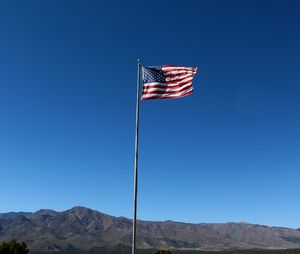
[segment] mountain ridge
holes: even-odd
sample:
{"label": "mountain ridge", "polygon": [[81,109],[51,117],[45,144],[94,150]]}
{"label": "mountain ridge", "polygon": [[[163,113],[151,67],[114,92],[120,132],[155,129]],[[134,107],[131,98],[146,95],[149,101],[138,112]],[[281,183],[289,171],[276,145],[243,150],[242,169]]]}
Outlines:
{"label": "mountain ridge", "polygon": [[[14,238],[24,241],[28,244],[29,248],[35,251],[55,251],[73,248],[85,251],[94,248],[111,248],[117,246],[130,246],[131,242],[132,220],[124,217],[117,217],[84,207],[80,206],[76,206],[72,208],[61,212],[50,209],[41,209],[33,213],[21,212],[0,213],[0,241],[5,241]],[[177,222],[168,220],[164,221],[147,221],[139,220],[137,224],[137,247],[141,249],[184,249],[207,250],[252,249],[277,249],[300,248],[300,230],[274,226],[272,227],[263,225],[240,222],[216,223],[195,223]]]}
{"label": "mountain ridge", "polygon": [[[110,215],[94,209],[89,208],[82,206],[75,206],[71,208],[66,210],[59,211],[52,209],[40,209],[36,211],[32,212],[26,212],[22,211],[16,212],[12,211],[8,212],[4,212],[0,213],[0,219],[3,219],[14,218],[20,215],[22,215],[28,218],[29,218],[36,214],[53,213],[57,214],[73,210],[88,210],[103,214],[111,217],[129,220],[131,221],[133,220],[129,218],[124,216],[120,216]],[[256,223],[252,223],[245,221],[233,222],[235,221],[221,222],[188,222],[184,221],[168,220],[170,219],[164,220],[147,220],[137,219],[137,221],[141,221],[147,223],[147,222],[152,223],[162,223],[169,222],[173,223],[190,224],[194,225],[211,224],[231,224],[229,223],[237,224],[252,225],[256,225],[264,227],[275,228],[289,229],[300,230],[300,228],[291,228],[283,226],[268,225]]]}

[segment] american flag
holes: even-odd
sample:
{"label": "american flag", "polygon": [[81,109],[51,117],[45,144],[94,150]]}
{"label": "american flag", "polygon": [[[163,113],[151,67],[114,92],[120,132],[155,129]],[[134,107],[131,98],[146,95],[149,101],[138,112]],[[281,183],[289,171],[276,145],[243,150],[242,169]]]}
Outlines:
{"label": "american flag", "polygon": [[193,89],[192,85],[192,81],[197,71],[197,67],[189,67],[169,65],[165,65],[161,66],[142,66],[143,80],[143,85],[142,100],[158,99],[173,98],[178,98],[186,96],[192,93]]}

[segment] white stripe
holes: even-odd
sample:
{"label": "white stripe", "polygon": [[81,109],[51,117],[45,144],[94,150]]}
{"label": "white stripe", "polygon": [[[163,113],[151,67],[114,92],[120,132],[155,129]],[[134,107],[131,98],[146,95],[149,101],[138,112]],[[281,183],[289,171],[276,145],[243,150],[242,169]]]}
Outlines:
{"label": "white stripe", "polygon": [[184,94],[189,92],[193,90],[193,87],[191,87],[191,88],[175,94],[171,94],[165,93],[164,94],[158,93],[146,94],[142,96],[142,100],[144,98],[149,98],[153,97],[162,96],[174,97],[182,95],[184,95]]}
{"label": "white stripe", "polygon": [[149,87],[151,88],[152,86],[159,85],[167,87],[171,87],[179,85],[185,82],[193,79],[193,77],[189,77],[185,78],[185,79],[178,82],[174,81],[171,83],[162,83],[156,82],[144,83],[143,87]]}
{"label": "white stripe", "polygon": [[166,83],[152,82],[148,83],[144,83],[143,86],[144,87],[150,87],[155,85],[168,86],[168,84]]}
{"label": "white stripe", "polygon": [[167,98],[178,97],[186,95],[184,94],[188,94],[188,93],[193,91],[193,89],[189,89],[191,90],[188,90],[182,93],[172,94],[158,94],[144,95],[143,94],[142,99],[146,99],[154,97],[156,98],[163,97],[169,97]]}
{"label": "white stripe", "polygon": [[[166,78],[166,81],[170,81],[177,82],[175,81],[179,79],[180,81],[178,82],[185,81],[186,81],[190,79],[191,81],[193,78],[193,76],[189,74],[190,75],[182,76],[177,76],[170,78]],[[183,78],[185,79],[182,79]]]}
{"label": "white stripe", "polygon": [[193,78],[190,79],[187,79],[177,82],[176,81],[171,83],[167,83],[169,84],[167,85],[171,87],[180,85],[188,81],[191,81],[191,83]]}
{"label": "white stripe", "polygon": [[164,78],[168,81],[171,80],[182,79],[188,77],[193,77],[193,75],[191,74],[187,74],[185,75],[174,76],[166,78]]}
{"label": "white stripe", "polygon": [[164,71],[164,75],[166,76],[167,75],[174,75],[183,73],[196,74],[196,72],[194,71],[180,70],[173,70],[171,71]]}
{"label": "white stripe", "polygon": [[143,91],[143,93],[148,93],[158,91],[170,92],[171,91],[178,91],[182,89],[191,85],[193,83],[191,82],[186,84],[178,88],[148,88]]}
{"label": "white stripe", "polygon": [[197,70],[197,68],[195,67],[191,67],[175,66],[165,66],[161,68],[163,69],[161,70],[168,70],[166,71],[175,70]]}

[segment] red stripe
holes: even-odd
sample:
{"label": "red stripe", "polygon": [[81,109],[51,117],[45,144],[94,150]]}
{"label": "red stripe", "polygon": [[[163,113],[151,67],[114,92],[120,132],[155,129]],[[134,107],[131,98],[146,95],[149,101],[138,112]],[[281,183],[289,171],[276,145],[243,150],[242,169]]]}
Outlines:
{"label": "red stripe", "polygon": [[[183,80],[189,78],[193,78],[194,75],[188,75],[183,77],[179,77],[183,75],[178,76],[180,75],[178,75],[175,76],[171,78],[177,77],[178,77],[178,78],[170,80],[167,81],[169,82],[175,82]],[[165,77],[166,81],[168,80],[166,79]],[[172,77],[167,77],[170,78]]]}
{"label": "red stripe", "polygon": [[[191,82],[192,84],[193,79],[188,79],[190,80],[182,81],[168,81],[165,83],[154,83],[153,85],[150,83],[145,83],[143,87],[146,88],[157,88],[155,87],[162,88],[167,88],[165,87],[171,88],[175,88],[186,84]],[[186,79],[181,79],[184,80]]]}
{"label": "red stripe", "polygon": [[143,95],[154,94],[160,93],[163,94],[176,94],[182,92],[191,88],[193,86],[191,85],[188,86],[183,88],[176,91],[151,91],[148,92],[147,90],[143,90]]}
{"label": "red stripe", "polygon": [[164,70],[164,68],[169,68],[173,67],[175,69],[173,70],[177,69],[181,70],[180,69],[182,70],[183,69],[191,69],[196,71],[197,69],[197,67],[183,66],[168,65],[162,65],[162,69]]}
{"label": "red stripe", "polygon": [[170,88],[172,88],[178,85],[178,86],[182,86],[189,83],[192,83],[192,80],[186,80],[188,81],[174,82],[167,82],[168,85],[173,85],[175,86],[170,86]]}
{"label": "red stripe", "polygon": [[[164,89],[173,88],[171,89],[175,88],[179,88],[186,84],[191,83],[192,83],[192,80],[188,80],[188,81],[180,83],[180,84],[172,86],[164,85],[166,86],[162,85],[157,85],[145,86],[144,85],[143,90],[155,88],[160,88]],[[170,82],[171,83],[166,83],[169,84],[174,84]],[[173,83],[176,84],[178,83]]]}
{"label": "red stripe", "polygon": [[193,91],[192,89],[192,91],[185,93],[181,95],[175,96],[169,97],[171,96],[152,96],[154,97],[143,98],[143,97],[142,95],[142,100],[146,100],[161,99],[165,99],[170,98],[168,99],[177,98],[184,97],[192,93]]}
{"label": "red stripe", "polygon": [[174,74],[165,74],[164,72],[164,77],[166,78],[170,78],[180,76],[178,77],[187,75],[190,76],[194,76],[195,74],[194,72],[186,71],[186,72]]}

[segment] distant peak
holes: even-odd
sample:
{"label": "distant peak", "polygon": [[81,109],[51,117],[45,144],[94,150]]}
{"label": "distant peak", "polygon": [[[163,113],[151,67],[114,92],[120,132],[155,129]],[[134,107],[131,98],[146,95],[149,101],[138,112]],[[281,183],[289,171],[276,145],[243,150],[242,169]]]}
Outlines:
{"label": "distant peak", "polygon": [[244,225],[248,225],[249,223],[248,222],[244,222],[242,221],[243,222],[238,222],[238,224]]}
{"label": "distant peak", "polygon": [[171,220],[166,220],[162,222],[167,223],[177,223]]}
{"label": "distant peak", "polygon": [[86,207],[80,206],[76,206],[72,207],[69,211],[94,211],[91,209]]}
{"label": "distant peak", "polygon": [[75,206],[70,209],[65,211],[65,212],[70,213],[81,214],[85,214],[95,212],[99,213],[97,212],[99,211],[92,210],[92,209],[81,206]]}
{"label": "distant peak", "polygon": [[58,212],[54,210],[50,209],[41,209],[37,211],[33,214],[38,215],[42,215],[40,216],[45,215],[52,215],[52,216],[57,214]]}

